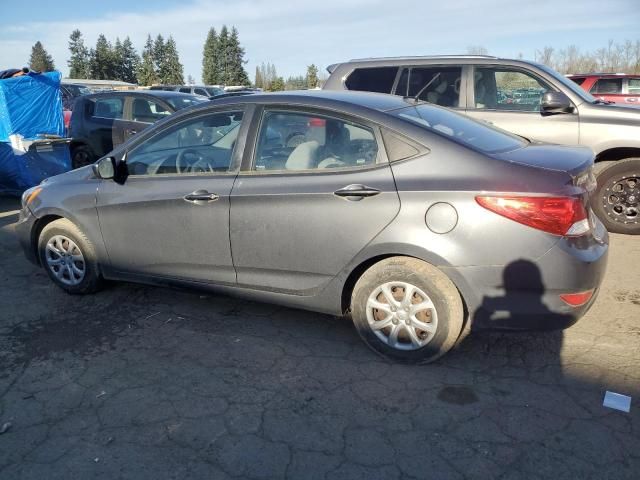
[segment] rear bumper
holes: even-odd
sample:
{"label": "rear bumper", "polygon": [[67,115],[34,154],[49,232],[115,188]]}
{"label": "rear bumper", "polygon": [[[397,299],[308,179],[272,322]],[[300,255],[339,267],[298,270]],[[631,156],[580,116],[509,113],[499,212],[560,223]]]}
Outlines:
{"label": "rear bumper", "polygon": [[[592,237],[575,239],[562,239],[543,256],[535,260],[517,259],[505,266],[485,266],[444,269],[459,286],[467,307],[472,330],[493,329],[521,330],[526,329],[560,329],[569,327],[585,315],[596,300],[606,270],[608,254],[608,234],[604,231],[599,241]],[[560,294],[579,293],[593,290],[593,295],[584,305],[570,306],[560,298]]]}
{"label": "rear bumper", "polygon": [[23,208],[20,212],[19,219],[15,227],[15,230],[20,244],[27,259],[32,263],[39,266],[39,263],[36,255],[36,251],[33,244],[32,234],[35,223],[37,219],[28,208]]}

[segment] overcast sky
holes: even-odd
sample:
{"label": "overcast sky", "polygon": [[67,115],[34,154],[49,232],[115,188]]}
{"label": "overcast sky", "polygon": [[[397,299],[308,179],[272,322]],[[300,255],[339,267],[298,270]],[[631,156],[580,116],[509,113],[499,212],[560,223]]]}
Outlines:
{"label": "overcast sky", "polygon": [[189,73],[200,82],[203,42],[210,27],[220,28],[224,24],[238,27],[241,42],[246,51],[247,70],[252,80],[256,65],[263,61],[274,63],[279,74],[285,77],[305,73],[307,65],[314,63],[323,69],[329,64],[353,58],[376,56],[445,54],[465,54],[469,45],[483,45],[494,55],[514,57],[520,53],[532,60],[536,50],[546,45],[562,48],[575,44],[588,51],[605,46],[609,39],[619,42],[640,39],[640,0],[634,0],[543,0],[523,2],[500,0],[448,0],[437,2],[398,0],[318,0],[298,3],[286,0],[180,1],[155,0],[151,2],[125,0],[79,1],[30,0],[24,4],[2,0],[2,28],[0,32],[0,69],[24,66],[28,63],[32,45],[39,40],[53,57],[57,68],[67,75],[68,37],[73,29],[81,29],[87,46],[93,46],[99,33],[105,34],[110,41],[129,36],[139,52],[148,34],[174,35],[186,77]]}

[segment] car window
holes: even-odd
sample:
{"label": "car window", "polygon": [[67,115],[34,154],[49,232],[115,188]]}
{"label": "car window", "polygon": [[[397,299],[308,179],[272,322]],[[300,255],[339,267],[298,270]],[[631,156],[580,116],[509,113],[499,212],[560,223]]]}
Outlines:
{"label": "car window", "polygon": [[622,93],[622,78],[602,78],[598,79],[590,91],[591,93],[602,94],[618,94]]}
{"label": "car window", "polygon": [[134,98],[132,105],[132,120],[140,122],[153,123],[171,114],[172,113],[163,106],[155,101],[143,98]]}
{"label": "car window", "polygon": [[631,94],[636,94],[634,95],[640,94],[640,78],[629,78],[628,81],[628,93]]}
{"label": "car window", "polygon": [[186,95],[180,94],[173,97],[164,97],[163,99],[176,110],[178,110],[194,105],[208,101],[207,99],[200,96]]}
{"label": "car window", "polygon": [[548,85],[541,80],[527,73],[518,70],[500,67],[499,68],[475,67],[474,77],[475,108],[480,109],[518,111],[539,111],[542,97],[545,92],[552,90]]}
{"label": "car window", "polygon": [[172,127],[147,140],[127,155],[127,162],[130,175],[150,175],[203,174],[228,171],[243,115],[240,111],[213,114],[188,120]]}
{"label": "car window", "polygon": [[123,119],[123,110],[124,100],[121,96],[120,98],[99,98],[94,100],[93,117],[112,119]]}
{"label": "car window", "polygon": [[452,67],[434,66],[432,67],[410,67],[403,69],[395,93],[402,96],[416,97],[421,100],[447,107],[458,107],[460,98],[461,71],[461,67]]}
{"label": "car window", "polygon": [[272,170],[323,170],[369,166],[377,163],[378,147],[374,133],[370,128],[357,124],[328,116],[294,112],[269,111],[264,114],[261,124],[253,169],[257,171]]}
{"label": "car window", "polygon": [[410,121],[426,129],[464,145],[485,153],[495,153],[514,150],[524,146],[528,143],[522,138],[482,122],[477,121],[451,110],[426,104],[411,106],[390,112],[399,117]]}
{"label": "car window", "polygon": [[383,93],[391,93],[399,67],[378,67],[374,68],[357,68],[351,73],[345,82],[346,89],[353,90],[374,92]]}
{"label": "car window", "polygon": [[189,87],[183,87],[179,89],[180,92],[185,93],[191,93],[191,88]]}
{"label": "car window", "polygon": [[571,77],[570,80],[571,80],[578,85],[582,85],[586,79],[586,77]]}
{"label": "car window", "polygon": [[210,87],[205,88],[205,89],[209,96],[215,96],[224,93],[224,90],[219,88],[211,87]]}
{"label": "car window", "polygon": [[202,88],[195,88],[194,91],[195,94],[204,96],[208,96],[208,94],[206,90]]}

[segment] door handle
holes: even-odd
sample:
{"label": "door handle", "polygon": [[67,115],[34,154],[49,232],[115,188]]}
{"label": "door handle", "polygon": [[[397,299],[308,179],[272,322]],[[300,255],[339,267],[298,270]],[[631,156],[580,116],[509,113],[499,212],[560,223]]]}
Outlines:
{"label": "door handle", "polygon": [[334,192],[335,196],[343,197],[355,201],[361,200],[364,198],[371,197],[377,195],[381,193],[381,191],[361,184],[353,184],[342,188]]}
{"label": "door handle", "polygon": [[137,134],[137,130],[133,129],[129,129],[128,131],[127,129],[127,134],[132,135],[133,135]]}
{"label": "door handle", "polygon": [[183,197],[185,201],[194,202],[209,202],[217,200],[220,197],[214,193],[210,193],[205,190],[198,190],[186,195]]}

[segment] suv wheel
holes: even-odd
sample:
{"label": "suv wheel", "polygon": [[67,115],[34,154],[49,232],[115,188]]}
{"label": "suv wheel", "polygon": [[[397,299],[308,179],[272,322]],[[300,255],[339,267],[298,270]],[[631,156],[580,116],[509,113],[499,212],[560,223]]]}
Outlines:
{"label": "suv wheel", "polygon": [[43,229],[40,235],[38,245],[38,254],[42,265],[53,282],[68,293],[75,294],[83,294],[95,292],[99,289],[102,281],[93,245],[79,229],[73,223],[66,219],[60,219],[47,224]]}
{"label": "suv wheel", "polygon": [[640,158],[630,158],[611,163],[611,165],[600,171],[597,177],[598,186],[594,197],[593,208],[600,219],[610,232],[636,235],[640,234]]}
{"label": "suv wheel", "polygon": [[94,162],[95,158],[92,151],[88,146],[84,145],[78,145],[72,149],[71,156],[71,163],[73,169],[79,168],[90,164]]}
{"label": "suv wheel", "polygon": [[352,296],[351,306],[353,322],[359,334],[368,346],[381,355],[409,363],[426,363],[434,361],[452,348],[460,335],[463,324],[463,310],[461,298],[455,286],[448,277],[435,267],[417,259],[405,257],[392,257],[379,262],[367,270],[356,283]]}

